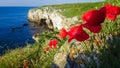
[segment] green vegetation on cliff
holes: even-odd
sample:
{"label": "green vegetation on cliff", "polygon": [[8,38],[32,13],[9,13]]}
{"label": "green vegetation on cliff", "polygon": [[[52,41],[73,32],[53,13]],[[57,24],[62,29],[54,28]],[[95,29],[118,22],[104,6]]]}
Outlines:
{"label": "green vegetation on cliff", "polygon": [[99,2],[91,3],[93,2],[89,3],[83,3],[71,4],[67,4],[55,5],[51,5],[40,7],[41,8],[47,7],[51,7],[55,9],[59,9],[62,10],[62,13],[60,13],[67,17],[79,16],[80,18],[83,14],[83,13],[91,9],[96,9],[100,8],[100,7],[105,5],[107,3],[111,3],[115,5],[120,5],[119,2],[119,0],[107,0],[104,2]]}

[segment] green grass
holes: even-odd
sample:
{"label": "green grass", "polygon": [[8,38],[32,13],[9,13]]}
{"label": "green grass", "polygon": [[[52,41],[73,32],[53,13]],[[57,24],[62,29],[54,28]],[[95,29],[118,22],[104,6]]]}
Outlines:
{"label": "green grass", "polygon": [[87,3],[83,3],[69,4],[65,4],[57,5],[53,5],[43,6],[39,8],[41,9],[45,7],[49,7],[50,8],[51,7],[55,9],[58,9],[65,10],[60,13],[67,17],[71,17],[78,16],[81,18],[81,17],[83,14],[85,12],[89,10],[95,9],[99,9],[102,5],[103,6],[108,3],[115,5],[120,6],[120,2],[119,4],[120,1],[118,0],[107,0],[103,2],[96,2],[92,3],[92,2]]}
{"label": "green grass", "polygon": [[[85,3],[79,4],[81,3],[75,4],[69,4],[56,6],[52,6],[53,8],[58,9],[62,9],[65,10],[61,13],[65,16],[68,17],[78,16],[81,17],[82,14],[86,11],[91,10],[89,9],[93,9],[100,8],[95,6],[102,6],[103,4],[103,2],[98,2],[96,3]],[[64,6],[65,6],[65,7],[64,8]]]}
{"label": "green grass", "polygon": [[50,7],[51,7],[55,9],[59,9],[64,10],[61,14],[62,14],[67,17],[71,17],[76,16],[82,17],[80,16],[86,11],[92,9],[96,9],[103,5],[104,5],[105,2],[98,2],[94,3],[84,3],[70,4],[66,4],[56,5],[44,6],[39,8]]}
{"label": "green grass", "polygon": [[[63,40],[56,37],[56,35],[58,32],[59,31],[55,31],[53,32],[44,32],[39,35],[39,42],[37,42],[33,44],[29,44],[25,47],[23,48],[19,48],[12,50],[10,50],[5,54],[1,56],[0,57],[0,68],[24,68],[23,64],[25,60],[26,61],[28,62],[28,67],[31,68],[50,68],[51,65],[55,54],[59,51],[59,49],[62,45],[66,45],[65,41],[67,40],[65,39]],[[93,59],[93,56],[90,56],[91,53],[94,53],[94,50],[98,50],[100,53],[98,55],[100,60],[101,68],[120,68],[120,49],[120,16],[119,16],[116,21],[112,21],[104,20],[106,21],[102,24],[103,28],[101,32],[95,36],[92,33],[91,35],[91,39],[84,42],[82,42],[77,46],[83,46],[86,54],[88,54],[88,57],[89,55],[91,59]],[[118,0],[110,1],[112,0],[107,0],[106,2],[88,3],[77,4],[73,4],[55,5],[49,6],[47,7],[51,7],[55,9],[60,9],[65,10],[61,13],[67,17],[70,17],[77,16],[81,17],[82,14],[88,10],[92,9],[96,9],[102,6],[107,3],[109,3],[120,6],[120,1]],[[58,43],[59,48],[57,49],[50,50],[49,52],[45,51],[45,47],[47,47],[50,40],[52,39],[55,38],[59,40],[59,45]],[[93,61],[89,63],[90,62],[85,62],[86,67],[89,68],[96,68],[96,63],[94,59]],[[101,42],[102,43],[98,43],[98,38],[99,40],[100,38],[99,42]],[[111,40],[111,36],[112,34],[112,38]],[[95,38],[96,36],[97,38],[97,39]],[[117,36],[116,34],[117,31]]]}

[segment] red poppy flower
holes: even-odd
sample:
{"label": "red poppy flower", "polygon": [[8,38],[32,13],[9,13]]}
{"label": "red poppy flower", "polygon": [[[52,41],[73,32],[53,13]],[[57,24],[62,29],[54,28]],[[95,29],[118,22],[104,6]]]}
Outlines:
{"label": "red poppy flower", "polygon": [[89,24],[90,25],[100,25],[103,21],[104,23],[105,17],[105,15],[101,13],[103,12],[99,10],[91,10],[87,12],[82,16],[82,20]]}
{"label": "red poppy flower", "polygon": [[58,40],[56,39],[54,39],[49,42],[49,47],[52,48],[57,48]]}
{"label": "red poppy flower", "polygon": [[[106,4],[105,7],[106,7],[106,11],[107,13],[112,12],[115,14],[119,14],[120,13],[119,9],[120,11],[120,7],[116,6],[112,6],[111,4]],[[113,10],[112,11],[112,9],[113,9]]]}
{"label": "red poppy flower", "polygon": [[105,4],[106,10],[106,17],[111,20],[115,20],[118,14],[120,14],[120,7],[116,6],[112,6],[111,4],[107,4],[106,6]]}
{"label": "red poppy flower", "polygon": [[68,36],[69,36],[68,42],[69,42],[73,39],[76,39],[78,41],[83,41],[89,38],[89,36],[82,28],[82,24],[80,24],[80,25],[72,27],[68,32]]}
{"label": "red poppy flower", "polygon": [[48,47],[46,47],[45,50],[48,51],[51,49]]}
{"label": "red poppy flower", "polygon": [[63,39],[64,38],[67,36],[67,30],[66,32],[65,28],[62,28],[60,32],[58,32],[60,33],[56,35]]}
{"label": "red poppy flower", "polygon": [[87,23],[83,24],[83,28],[84,27],[90,30],[91,32],[98,33],[100,32],[102,28],[101,27],[101,23],[103,23],[105,19],[106,15],[106,7],[103,7],[99,10],[91,10],[85,13],[82,18],[84,22],[85,20],[86,22]]}
{"label": "red poppy flower", "polygon": [[88,29],[92,32],[95,33],[99,33],[100,32],[102,28],[101,25],[98,25],[92,26],[88,24],[85,24],[82,26]]}
{"label": "red poppy flower", "polygon": [[69,43],[74,37],[77,33],[80,26],[75,26],[69,29],[71,30],[68,31],[69,41],[68,39]]}
{"label": "red poppy flower", "polygon": [[25,60],[23,64],[24,67],[27,68],[28,68],[28,62]]}

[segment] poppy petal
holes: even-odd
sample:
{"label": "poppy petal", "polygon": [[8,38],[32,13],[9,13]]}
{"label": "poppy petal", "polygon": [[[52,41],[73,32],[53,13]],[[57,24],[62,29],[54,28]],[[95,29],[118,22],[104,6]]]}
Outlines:
{"label": "poppy petal", "polygon": [[95,33],[99,33],[100,32],[102,28],[101,25],[92,26],[88,24],[85,24],[82,26],[90,30],[91,32]]}
{"label": "poppy petal", "polygon": [[75,26],[69,29],[71,30],[68,31],[68,35],[69,37],[68,42],[70,42],[74,37],[78,31],[78,30],[80,26],[81,25],[76,25],[78,26]]}
{"label": "poppy petal", "polygon": [[103,22],[104,22],[106,14],[105,16],[104,14],[106,13],[103,13],[99,10],[91,10],[89,11],[83,14],[85,15],[82,16],[82,20],[85,21],[85,22],[90,24],[91,25],[98,25]]}
{"label": "poppy petal", "polygon": [[88,39],[89,37],[89,36],[84,30],[82,33],[78,35],[78,33],[75,37],[76,40],[82,42],[80,41],[84,41]]}
{"label": "poppy petal", "polygon": [[55,50],[57,47],[57,45],[52,46],[54,47]]}
{"label": "poppy petal", "polygon": [[48,51],[51,49],[48,47],[46,47],[45,50]]}
{"label": "poppy petal", "polygon": [[53,46],[58,44],[58,40],[56,39],[54,39],[49,42],[49,47],[52,48],[53,48]]}
{"label": "poppy petal", "polygon": [[120,7],[116,6],[112,6],[111,4],[107,4],[106,6],[105,4],[106,10],[106,18],[110,19],[108,20],[113,20],[113,22],[116,18],[118,14],[119,16],[120,12]]}
{"label": "poppy petal", "polygon": [[63,39],[64,38],[67,36],[67,30],[66,32],[65,28],[62,28],[60,32],[58,32],[60,33],[56,35]]}
{"label": "poppy petal", "polygon": [[84,31],[82,26],[84,25],[82,24],[78,25],[80,26],[75,26],[70,29],[70,31],[68,31],[68,35],[69,37],[68,41],[69,43],[72,39],[76,39],[78,41],[83,41],[89,38],[89,35]]}

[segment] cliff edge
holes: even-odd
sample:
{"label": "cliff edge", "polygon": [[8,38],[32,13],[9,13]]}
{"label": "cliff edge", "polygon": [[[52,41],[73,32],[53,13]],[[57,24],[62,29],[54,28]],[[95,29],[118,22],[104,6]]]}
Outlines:
{"label": "cliff edge", "polygon": [[30,9],[28,13],[28,20],[33,23],[36,23],[40,25],[44,25],[51,29],[58,29],[59,30],[64,27],[64,28],[68,29],[69,28],[73,25],[78,22],[78,17],[77,16],[70,18],[68,18],[64,16],[61,14],[63,10],[57,9],[59,10],[54,9],[51,7],[52,8],[48,7],[42,7],[42,9],[38,8]]}

